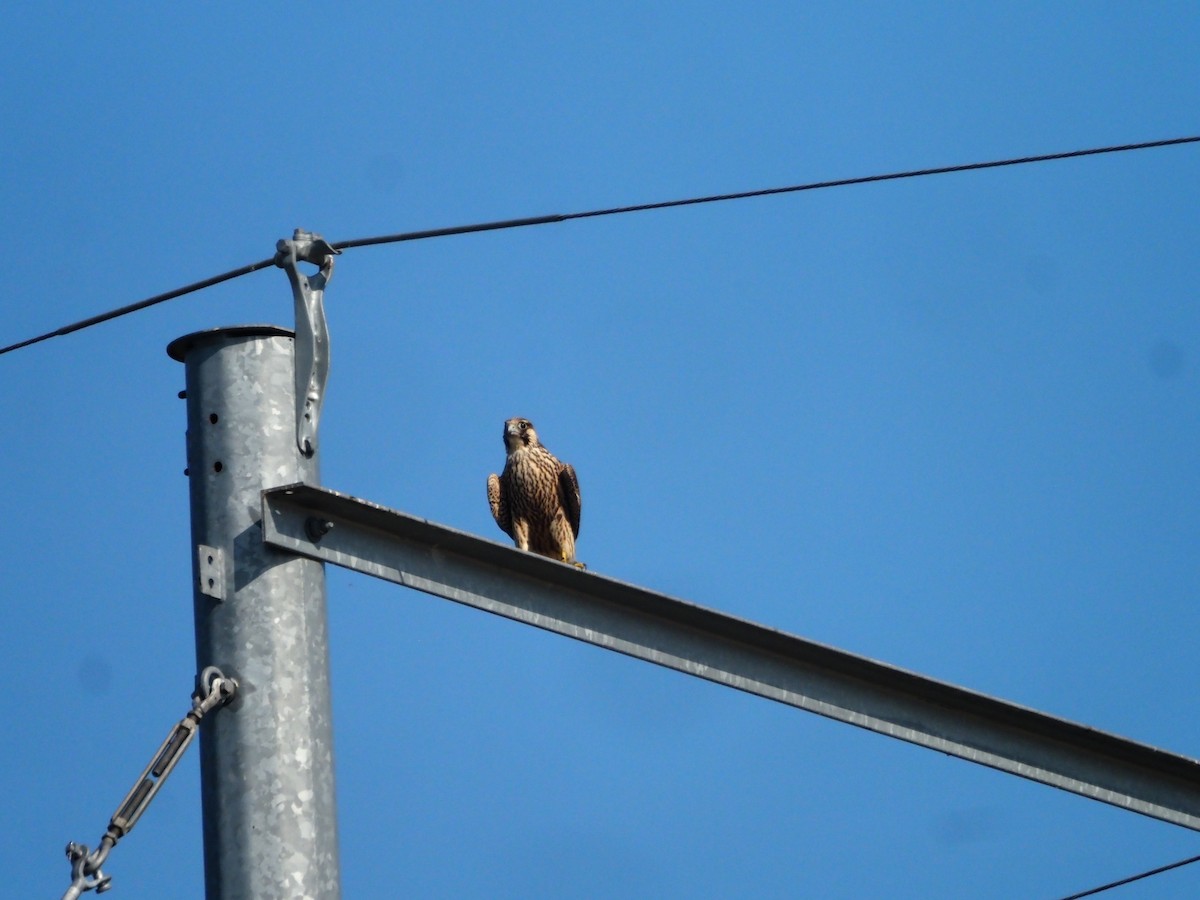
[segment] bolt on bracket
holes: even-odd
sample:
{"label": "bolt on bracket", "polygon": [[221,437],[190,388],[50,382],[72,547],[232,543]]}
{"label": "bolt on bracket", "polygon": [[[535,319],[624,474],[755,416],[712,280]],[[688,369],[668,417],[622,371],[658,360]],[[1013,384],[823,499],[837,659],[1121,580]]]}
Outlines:
{"label": "bolt on bracket", "polygon": [[[316,452],[319,419],[329,372],[329,335],[323,304],[324,291],[332,275],[334,256],[340,253],[319,235],[296,228],[292,239],[282,239],[277,242],[275,265],[285,270],[293,289],[295,312],[295,378],[297,447],[308,458]],[[318,266],[319,271],[310,277],[298,269],[298,262],[306,262]]]}

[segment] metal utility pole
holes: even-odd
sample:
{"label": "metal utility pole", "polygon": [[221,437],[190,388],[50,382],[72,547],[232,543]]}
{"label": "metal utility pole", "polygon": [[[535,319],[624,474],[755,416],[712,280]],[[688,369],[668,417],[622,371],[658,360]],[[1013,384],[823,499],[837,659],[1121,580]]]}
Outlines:
{"label": "metal utility pole", "polygon": [[217,665],[241,685],[235,702],[207,726],[200,740],[206,895],[211,900],[259,900],[300,897],[327,900],[340,897],[333,763],[325,582],[323,564],[263,544],[260,495],[264,489],[294,482],[319,484],[314,402],[319,402],[324,372],[313,382],[311,346],[306,354],[306,395],[297,399],[296,340],[290,331],[270,326],[245,326],[191,334],[172,343],[167,352],[186,366],[187,438],[195,580],[194,599],[198,667]]}

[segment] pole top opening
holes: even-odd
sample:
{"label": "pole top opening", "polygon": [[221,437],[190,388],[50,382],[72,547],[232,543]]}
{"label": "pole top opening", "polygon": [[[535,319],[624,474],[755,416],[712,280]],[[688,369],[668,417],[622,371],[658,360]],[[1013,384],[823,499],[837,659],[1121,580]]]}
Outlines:
{"label": "pole top opening", "polygon": [[195,332],[179,337],[168,344],[166,351],[171,358],[179,362],[184,362],[187,354],[197,344],[226,338],[247,337],[262,337],[281,336],[294,338],[295,334],[293,330],[269,324],[254,325],[224,326]]}

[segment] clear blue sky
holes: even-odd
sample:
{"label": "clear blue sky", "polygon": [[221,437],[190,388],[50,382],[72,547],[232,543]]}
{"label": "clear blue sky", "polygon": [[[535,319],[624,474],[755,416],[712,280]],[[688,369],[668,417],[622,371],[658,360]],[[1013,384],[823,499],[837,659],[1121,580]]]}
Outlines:
{"label": "clear blue sky", "polygon": [[[483,485],[502,464],[501,421],[528,415],[553,451],[577,467],[585,499],[579,554],[593,570],[1187,755],[1200,754],[1194,706],[1200,621],[1200,263],[1200,148],[1189,146],[349,251],[327,293],[334,365],[322,431],[325,485],[499,541]],[[21,4],[7,12],[0,70],[0,246],[5,247],[3,344],[263,258],[299,225],[333,240],[1200,133],[1200,11],[1194,3],[977,4],[299,4],[243,9],[224,4]],[[328,570],[343,884],[345,897],[1056,897],[1200,851],[1196,834],[345,572]],[[1,358],[6,625],[0,663],[0,794],[8,811],[0,858],[6,896],[58,897],[69,882],[64,843],[97,841],[119,800],[187,704],[194,674],[182,368],[163,349],[177,335],[220,325],[292,321],[284,274],[270,269],[152,310]],[[202,897],[198,763],[194,750],[108,864],[118,899]],[[1121,897],[1181,897],[1200,893],[1200,865],[1123,890]]]}

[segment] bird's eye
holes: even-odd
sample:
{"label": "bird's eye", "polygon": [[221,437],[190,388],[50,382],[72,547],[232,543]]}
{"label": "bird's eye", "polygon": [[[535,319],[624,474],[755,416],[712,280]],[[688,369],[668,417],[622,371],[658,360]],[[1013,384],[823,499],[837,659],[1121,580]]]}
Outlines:
{"label": "bird's eye", "polygon": [[522,422],[518,424],[520,425],[519,426],[522,431],[526,430],[529,426],[529,422]]}

